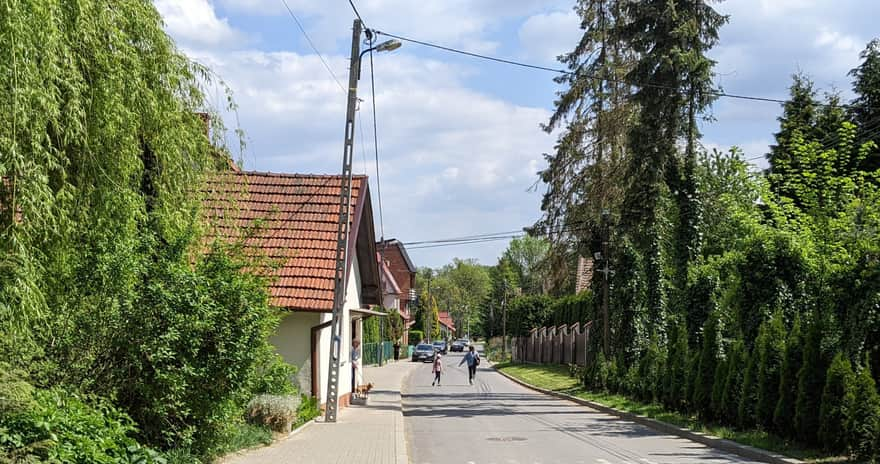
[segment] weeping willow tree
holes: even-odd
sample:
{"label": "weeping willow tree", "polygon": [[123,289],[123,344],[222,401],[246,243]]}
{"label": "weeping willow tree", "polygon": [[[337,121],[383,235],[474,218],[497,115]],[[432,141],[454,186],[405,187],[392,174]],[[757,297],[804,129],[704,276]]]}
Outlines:
{"label": "weeping willow tree", "polygon": [[[200,442],[228,417],[229,405],[241,402],[250,390],[268,389],[255,383],[261,366],[272,360],[266,339],[275,323],[268,306],[265,282],[244,272],[247,263],[230,257],[221,246],[207,246],[200,236],[199,193],[204,177],[216,168],[219,150],[210,141],[200,113],[207,111],[202,89],[214,79],[210,72],[183,56],[163,30],[162,20],[150,1],[138,0],[3,0],[0,4],[0,310],[0,354],[15,366],[26,368],[37,386],[63,385],[110,397],[140,424],[143,439],[162,446]],[[224,132],[215,116],[215,134]]]}

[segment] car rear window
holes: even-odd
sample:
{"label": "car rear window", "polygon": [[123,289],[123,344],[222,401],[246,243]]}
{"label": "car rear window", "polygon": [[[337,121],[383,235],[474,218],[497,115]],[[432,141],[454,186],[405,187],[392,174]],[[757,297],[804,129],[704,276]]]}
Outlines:
{"label": "car rear window", "polygon": [[422,344],[423,345],[418,345],[416,349],[419,350],[429,350],[434,348],[430,345]]}

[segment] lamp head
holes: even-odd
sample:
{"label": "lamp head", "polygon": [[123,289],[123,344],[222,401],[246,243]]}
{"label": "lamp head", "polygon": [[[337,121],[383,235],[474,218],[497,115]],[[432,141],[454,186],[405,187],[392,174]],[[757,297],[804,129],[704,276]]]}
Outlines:
{"label": "lamp head", "polygon": [[379,52],[396,50],[402,46],[401,42],[395,39],[391,39],[380,44],[374,48]]}

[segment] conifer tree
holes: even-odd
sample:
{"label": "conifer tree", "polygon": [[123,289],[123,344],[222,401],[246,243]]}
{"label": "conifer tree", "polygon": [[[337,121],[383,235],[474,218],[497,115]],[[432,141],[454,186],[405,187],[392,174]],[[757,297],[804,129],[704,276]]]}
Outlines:
{"label": "conifer tree", "polygon": [[856,376],[852,398],[852,405],[848,413],[847,439],[851,454],[860,462],[873,462],[880,456],[880,396],[877,391],[876,385],[870,373],[869,363],[865,362],[866,366],[862,368]]}
{"label": "conifer tree", "polygon": [[842,353],[837,353],[829,367],[823,392],[820,413],[820,427],[818,436],[823,448],[829,451],[839,451],[843,449],[846,443],[846,436],[845,432],[847,424],[848,409],[852,400],[852,390],[854,386],[854,376],[850,362]]}
{"label": "conifer tree", "polygon": [[817,433],[819,428],[819,415],[822,391],[826,380],[826,369],[822,351],[822,346],[824,325],[819,316],[814,315],[813,320],[809,323],[804,343],[802,365],[798,375],[798,383],[796,405],[794,421],[798,439],[807,444],[816,444],[818,439]]}
{"label": "conifer tree", "polygon": [[785,344],[785,350],[780,379],[779,394],[779,399],[774,412],[774,418],[775,430],[779,431],[785,437],[794,438],[796,434],[794,425],[795,407],[797,396],[798,376],[803,360],[803,338],[800,319],[796,317]]}
{"label": "conifer tree", "polygon": [[744,373],[748,360],[747,358],[748,354],[742,342],[738,340],[733,343],[727,362],[728,369],[725,380],[721,400],[722,422],[732,425],[736,425],[738,421],[738,412],[742,389]]}
{"label": "conifer tree", "polygon": [[704,329],[702,340],[703,345],[699,355],[699,366],[695,384],[693,400],[694,408],[703,418],[712,418],[713,414],[712,402],[714,391],[714,377],[720,364],[718,360],[719,332],[719,317],[714,313],[709,316]]}
{"label": "conifer tree", "polygon": [[740,427],[746,428],[754,426],[756,422],[755,412],[757,399],[757,377],[758,371],[759,351],[756,349],[750,353],[746,353],[746,360],[737,413],[737,422]]}
{"label": "conifer tree", "polygon": [[880,39],[873,39],[860,54],[862,62],[858,67],[850,71],[849,75],[854,79],[853,88],[856,97],[851,103],[851,110],[852,116],[859,129],[858,144],[872,140],[878,142],[872,152],[863,162],[860,168],[866,171],[870,172],[880,168]]}
{"label": "conifer tree", "polygon": [[785,330],[782,319],[782,312],[777,312],[761,326],[757,347],[759,358],[758,362],[756,418],[759,425],[769,428],[773,426],[774,414],[779,398],[780,379],[785,347]]}

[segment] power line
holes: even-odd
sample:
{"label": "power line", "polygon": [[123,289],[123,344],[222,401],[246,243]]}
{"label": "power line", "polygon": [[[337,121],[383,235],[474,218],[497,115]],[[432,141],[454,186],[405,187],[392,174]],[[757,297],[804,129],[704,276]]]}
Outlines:
{"label": "power line", "polygon": [[[375,33],[405,41],[450,52],[490,61],[526,68],[539,70],[566,75],[577,75],[588,78],[613,83],[631,85],[637,87],[645,87],[672,90],[681,90],[676,87],[652,83],[641,83],[620,79],[602,77],[592,74],[581,73],[527,63],[476,53],[419,40],[386,32],[376,30]],[[711,96],[742,100],[784,104],[787,100],[780,99],[714,91],[706,93]],[[833,106],[830,104],[816,102],[817,106]],[[842,108],[846,108],[853,105],[834,105]]]}
{"label": "power line", "polygon": [[366,26],[365,22],[361,16],[354,3],[353,0],[349,0],[349,3],[355,14],[360,21]]}
{"label": "power line", "polygon": [[313,51],[316,53],[326,69],[342,91],[346,93],[346,88],[341,83],[323,56],[317,48],[294,13],[289,6],[286,0],[281,0],[292,18],[306,39]]}
{"label": "power line", "polygon": [[376,174],[376,178],[377,196],[379,208],[380,228],[381,240],[384,241],[384,223],[380,179],[380,173],[379,156],[377,128],[375,81],[372,44],[374,39],[372,36],[370,39],[370,52],[369,50],[370,60],[371,97],[371,104],[373,116],[373,128]]}

